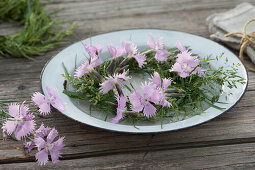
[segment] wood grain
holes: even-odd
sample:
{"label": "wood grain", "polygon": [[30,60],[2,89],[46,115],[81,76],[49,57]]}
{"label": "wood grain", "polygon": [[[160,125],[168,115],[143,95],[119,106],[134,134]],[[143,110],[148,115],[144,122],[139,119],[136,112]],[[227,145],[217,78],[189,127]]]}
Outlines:
{"label": "wood grain", "polygon": [[251,144],[228,145],[220,146],[205,147],[171,150],[165,150],[149,152],[150,153],[142,152],[130,153],[116,154],[105,156],[104,155],[83,159],[78,159],[68,160],[62,161],[55,165],[50,163],[44,167],[39,167],[34,163],[23,163],[7,164],[1,165],[0,169],[6,169],[8,168],[13,169],[17,168],[24,169],[66,169],[71,165],[73,169],[169,169],[173,170],[178,169],[178,170],[183,169],[199,170],[200,169],[243,169],[247,170],[250,169],[254,169],[255,163],[254,153],[255,151],[255,144],[253,143]]}
{"label": "wood grain", "polygon": [[[254,114],[255,104],[254,100],[255,92],[255,74],[250,72],[248,90],[241,102],[228,112],[217,118],[204,124],[191,128],[178,131],[154,134],[143,134],[145,135],[119,133],[107,131],[81,124],[70,119],[55,111],[47,117],[37,119],[39,125],[42,120],[46,125],[57,127],[61,136],[66,136],[66,146],[63,150],[63,161],[55,165],[50,164],[45,168],[52,169],[68,169],[72,167],[78,169],[88,168],[109,169],[117,169],[121,168],[130,169],[231,169],[254,169],[255,118]],[[36,61],[29,61],[24,59],[0,57],[0,100],[8,100],[29,101],[32,93],[40,90],[40,73],[46,62],[69,44],[92,35],[118,30],[133,28],[155,28],[176,30],[188,32],[206,37],[210,37],[205,22],[206,17],[214,13],[221,12],[233,7],[243,1],[233,0],[213,0],[182,0],[178,1],[166,0],[157,1],[149,0],[130,1],[120,0],[56,0],[52,3],[43,0],[48,11],[60,8],[64,9],[56,15],[57,18],[78,22],[78,27],[75,35],[69,38],[67,44],[59,47],[43,56],[36,57]],[[9,139],[4,142],[0,141],[0,169],[14,169],[18,167],[22,169],[34,169],[39,167],[35,166],[33,154],[26,155],[20,142]],[[21,29],[18,25],[3,22],[0,26],[0,34],[9,34]],[[255,0],[250,0],[253,4],[255,4]]]}

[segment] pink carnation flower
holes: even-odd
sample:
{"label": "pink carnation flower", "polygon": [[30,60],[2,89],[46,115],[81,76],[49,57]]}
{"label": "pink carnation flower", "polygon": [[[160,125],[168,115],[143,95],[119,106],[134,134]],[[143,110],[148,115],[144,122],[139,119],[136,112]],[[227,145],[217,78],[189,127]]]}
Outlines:
{"label": "pink carnation flower", "polygon": [[36,153],[36,159],[39,165],[45,165],[48,161],[49,160],[48,155],[50,153],[53,164],[59,162],[60,152],[60,151],[64,146],[63,142],[64,138],[64,137],[59,138],[57,141],[53,142],[56,137],[58,134],[57,130],[54,128],[48,133],[47,137],[36,137],[34,140],[34,142],[39,151],[40,152]]}
{"label": "pink carnation flower", "polygon": [[181,52],[187,51],[186,50],[186,48],[180,43],[182,42],[178,42],[177,41],[176,46],[180,51]]}
{"label": "pink carnation flower", "polygon": [[90,56],[97,56],[102,52],[103,48],[104,47],[100,44],[94,45],[88,45],[87,42],[84,42],[84,47],[86,51],[87,51]]}
{"label": "pink carnation flower", "polygon": [[91,56],[90,61],[86,60],[83,64],[76,69],[75,74],[76,77],[80,78],[85,74],[87,74],[93,71],[95,67],[96,67],[102,64],[102,62],[100,58],[96,55],[92,57]]}
{"label": "pink carnation flower", "polygon": [[114,76],[112,76],[106,77],[106,80],[102,83],[99,85],[101,86],[100,89],[103,94],[105,94],[109,92],[110,90],[114,89],[116,85],[118,85],[123,86],[126,82],[127,81],[128,81],[132,78],[128,76],[126,76],[126,71],[122,71],[124,72],[120,74],[114,74]]}
{"label": "pink carnation flower", "polygon": [[164,78],[163,80],[161,79],[159,74],[156,72],[154,72],[154,74],[151,80],[153,84],[154,83],[156,85],[160,92],[161,96],[160,103],[159,101],[160,105],[164,106],[169,107],[171,106],[171,102],[170,104],[166,99],[167,95],[165,93],[166,89],[170,86],[168,85],[171,85],[171,80],[169,79]]}
{"label": "pink carnation flower", "polygon": [[126,104],[127,100],[125,96],[121,95],[120,98],[118,95],[116,98],[118,102],[117,113],[115,117],[110,120],[110,122],[114,123],[118,123],[123,117],[123,111],[124,113],[127,109]]}
{"label": "pink carnation flower", "polygon": [[17,140],[20,140],[26,136],[30,134],[34,131],[35,127],[35,123],[33,119],[34,117],[35,116],[29,113],[28,114],[29,108],[24,105],[24,103],[21,104],[21,105],[14,103],[13,103],[8,106],[8,114],[13,118],[8,118],[4,123],[2,128],[4,132],[5,132],[9,135],[12,135],[10,134],[14,133]]}
{"label": "pink carnation flower", "polygon": [[155,58],[156,60],[161,62],[166,61],[168,57],[171,54],[168,51],[163,49],[163,43],[162,38],[159,38],[157,42],[155,42],[155,41],[151,34],[147,35],[151,38],[147,41],[147,45],[152,49],[155,51],[156,51]]}
{"label": "pink carnation flower", "polygon": [[52,106],[58,110],[60,111],[64,111],[65,109],[65,104],[62,100],[58,95],[56,89],[52,89],[47,86],[46,88],[47,94],[46,96],[45,96],[39,92],[35,92],[32,97],[32,101],[39,107],[39,111],[40,113],[45,115],[50,113],[51,109],[50,106]]}
{"label": "pink carnation flower", "polygon": [[130,42],[127,42],[123,41],[122,44],[122,46],[125,50],[128,55],[127,57],[132,58],[134,58],[137,62],[140,68],[142,68],[145,63],[146,65],[146,58],[145,54],[141,54],[137,52],[137,46]]}
{"label": "pink carnation flower", "polygon": [[[48,136],[49,132],[50,134],[51,128],[47,127],[44,127],[44,126],[43,122],[40,127],[35,131],[35,137],[39,137],[43,138],[47,136]],[[36,146],[34,141],[28,141],[30,142],[25,142],[24,144],[25,148],[27,148],[29,152]]]}
{"label": "pink carnation flower", "polygon": [[156,109],[152,104],[152,103],[159,104],[161,97],[160,93],[156,87],[156,85],[152,83],[147,83],[143,85],[142,86],[142,95],[137,91],[135,91],[131,94],[129,98],[132,106],[132,111],[137,112],[139,112],[143,110],[144,115],[149,118],[156,115]]}
{"label": "pink carnation flower", "polygon": [[29,153],[32,149],[36,148],[35,147],[35,145],[34,141],[28,141],[30,142],[25,142],[24,145],[25,149],[26,147]]}
{"label": "pink carnation flower", "polygon": [[196,57],[192,56],[190,52],[186,51],[184,51],[177,55],[179,57],[176,59],[176,63],[173,66],[171,70],[172,71],[178,72],[178,75],[183,78],[185,78],[189,76],[191,74],[196,74],[198,73],[201,77],[204,73],[203,70],[199,67],[197,67],[199,63],[199,61]]}
{"label": "pink carnation flower", "polygon": [[111,45],[110,45],[107,47],[110,54],[112,55],[113,59],[115,59],[119,57],[124,56],[126,53],[125,48],[121,47],[115,47]]}

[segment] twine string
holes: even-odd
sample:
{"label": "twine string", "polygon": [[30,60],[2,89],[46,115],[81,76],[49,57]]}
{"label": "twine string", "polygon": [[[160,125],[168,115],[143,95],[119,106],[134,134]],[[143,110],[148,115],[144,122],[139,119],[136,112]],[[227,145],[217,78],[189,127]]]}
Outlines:
{"label": "twine string", "polygon": [[255,31],[253,32],[251,32],[247,34],[247,27],[250,23],[255,21],[255,18],[253,18],[246,22],[243,28],[243,32],[232,32],[224,35],[227,37],[238,34],[243,36],[242,37],[242,38],[240,42],[240,48],[239,57],[242,62],[247,69],[251,71],[255,72],[255,68],[247,65],[244,60],[243,54],[247,47],[248,46],[251,44],[255,44]]}

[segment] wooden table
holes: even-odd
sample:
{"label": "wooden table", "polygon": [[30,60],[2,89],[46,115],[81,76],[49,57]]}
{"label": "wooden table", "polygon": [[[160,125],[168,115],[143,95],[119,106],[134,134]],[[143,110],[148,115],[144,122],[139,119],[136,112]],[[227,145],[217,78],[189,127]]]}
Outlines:
{"label": "wooden table", "polygon": [[[20,142],[10,139],[0,142],[0,169],[80,169],[117,169],[121,168],[130,169],[255,169],[255,74],[249,71],[249,84],[247,92],[241,101],[230,111],[215,119],[199,126],[173,132],[150,134],[129,134],[112,132],[88,126],[74,121],[64,116],[60,112],[55,112],[44,118],[37,119],[38,125],[42,120],[47,125],[58,129],[61,136],[65,136],[65,146],[63,153],[62,161],[57,164],[48,163],[45,167],[38,167],[32,154],[26,155]],[[69,38],[69,44],[87,38],[90,34],[94,35],[111,31],[132,28],[157,28],[183,31],[203,36],[208,38],[209,35],[205,21],[206,17],[214,13],[228,10],[242,2],[237,0],[181,0],[177,1],[171,0],[66,0],[54,0],[53,4],[43,0],[48,11],[59,8],[65,8],[56,17],[63,20],[77,21],[78,25],[75,36]],[[0,57],[0,100],[29,100],[33,92],[40,91],[40,73],[44,65],[50,58],[67,46],[65,45],[47,53],[47,55],[36,57],[35,62],[24,59]],[[0,24],[0,33],[11,33],[21,28],[10,23]],[[248,0],[254,4],[255,0]]]}

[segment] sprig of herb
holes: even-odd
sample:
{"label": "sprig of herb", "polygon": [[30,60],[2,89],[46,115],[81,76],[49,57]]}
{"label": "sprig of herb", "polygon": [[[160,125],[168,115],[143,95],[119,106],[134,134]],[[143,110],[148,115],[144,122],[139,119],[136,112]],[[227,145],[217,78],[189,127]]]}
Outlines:
{"label": "sprig of herb", "polygon": [[0,23],[4,21],[14,22],[19,24],[24,25],[24,29],[12,35],[0,35],[0,55],[5,56],[20,57],[24,57],[32,60],[34,55],[44,55],[48,51],[59,45],[63,44],[65,37],[72,34],[77,24],[73,23],[71,27],[66,30],[60,31],[60,25],[65,23],[67,23],[53,18],[45,11],[44,7],[39,0],[2,0],[0,3]]}

